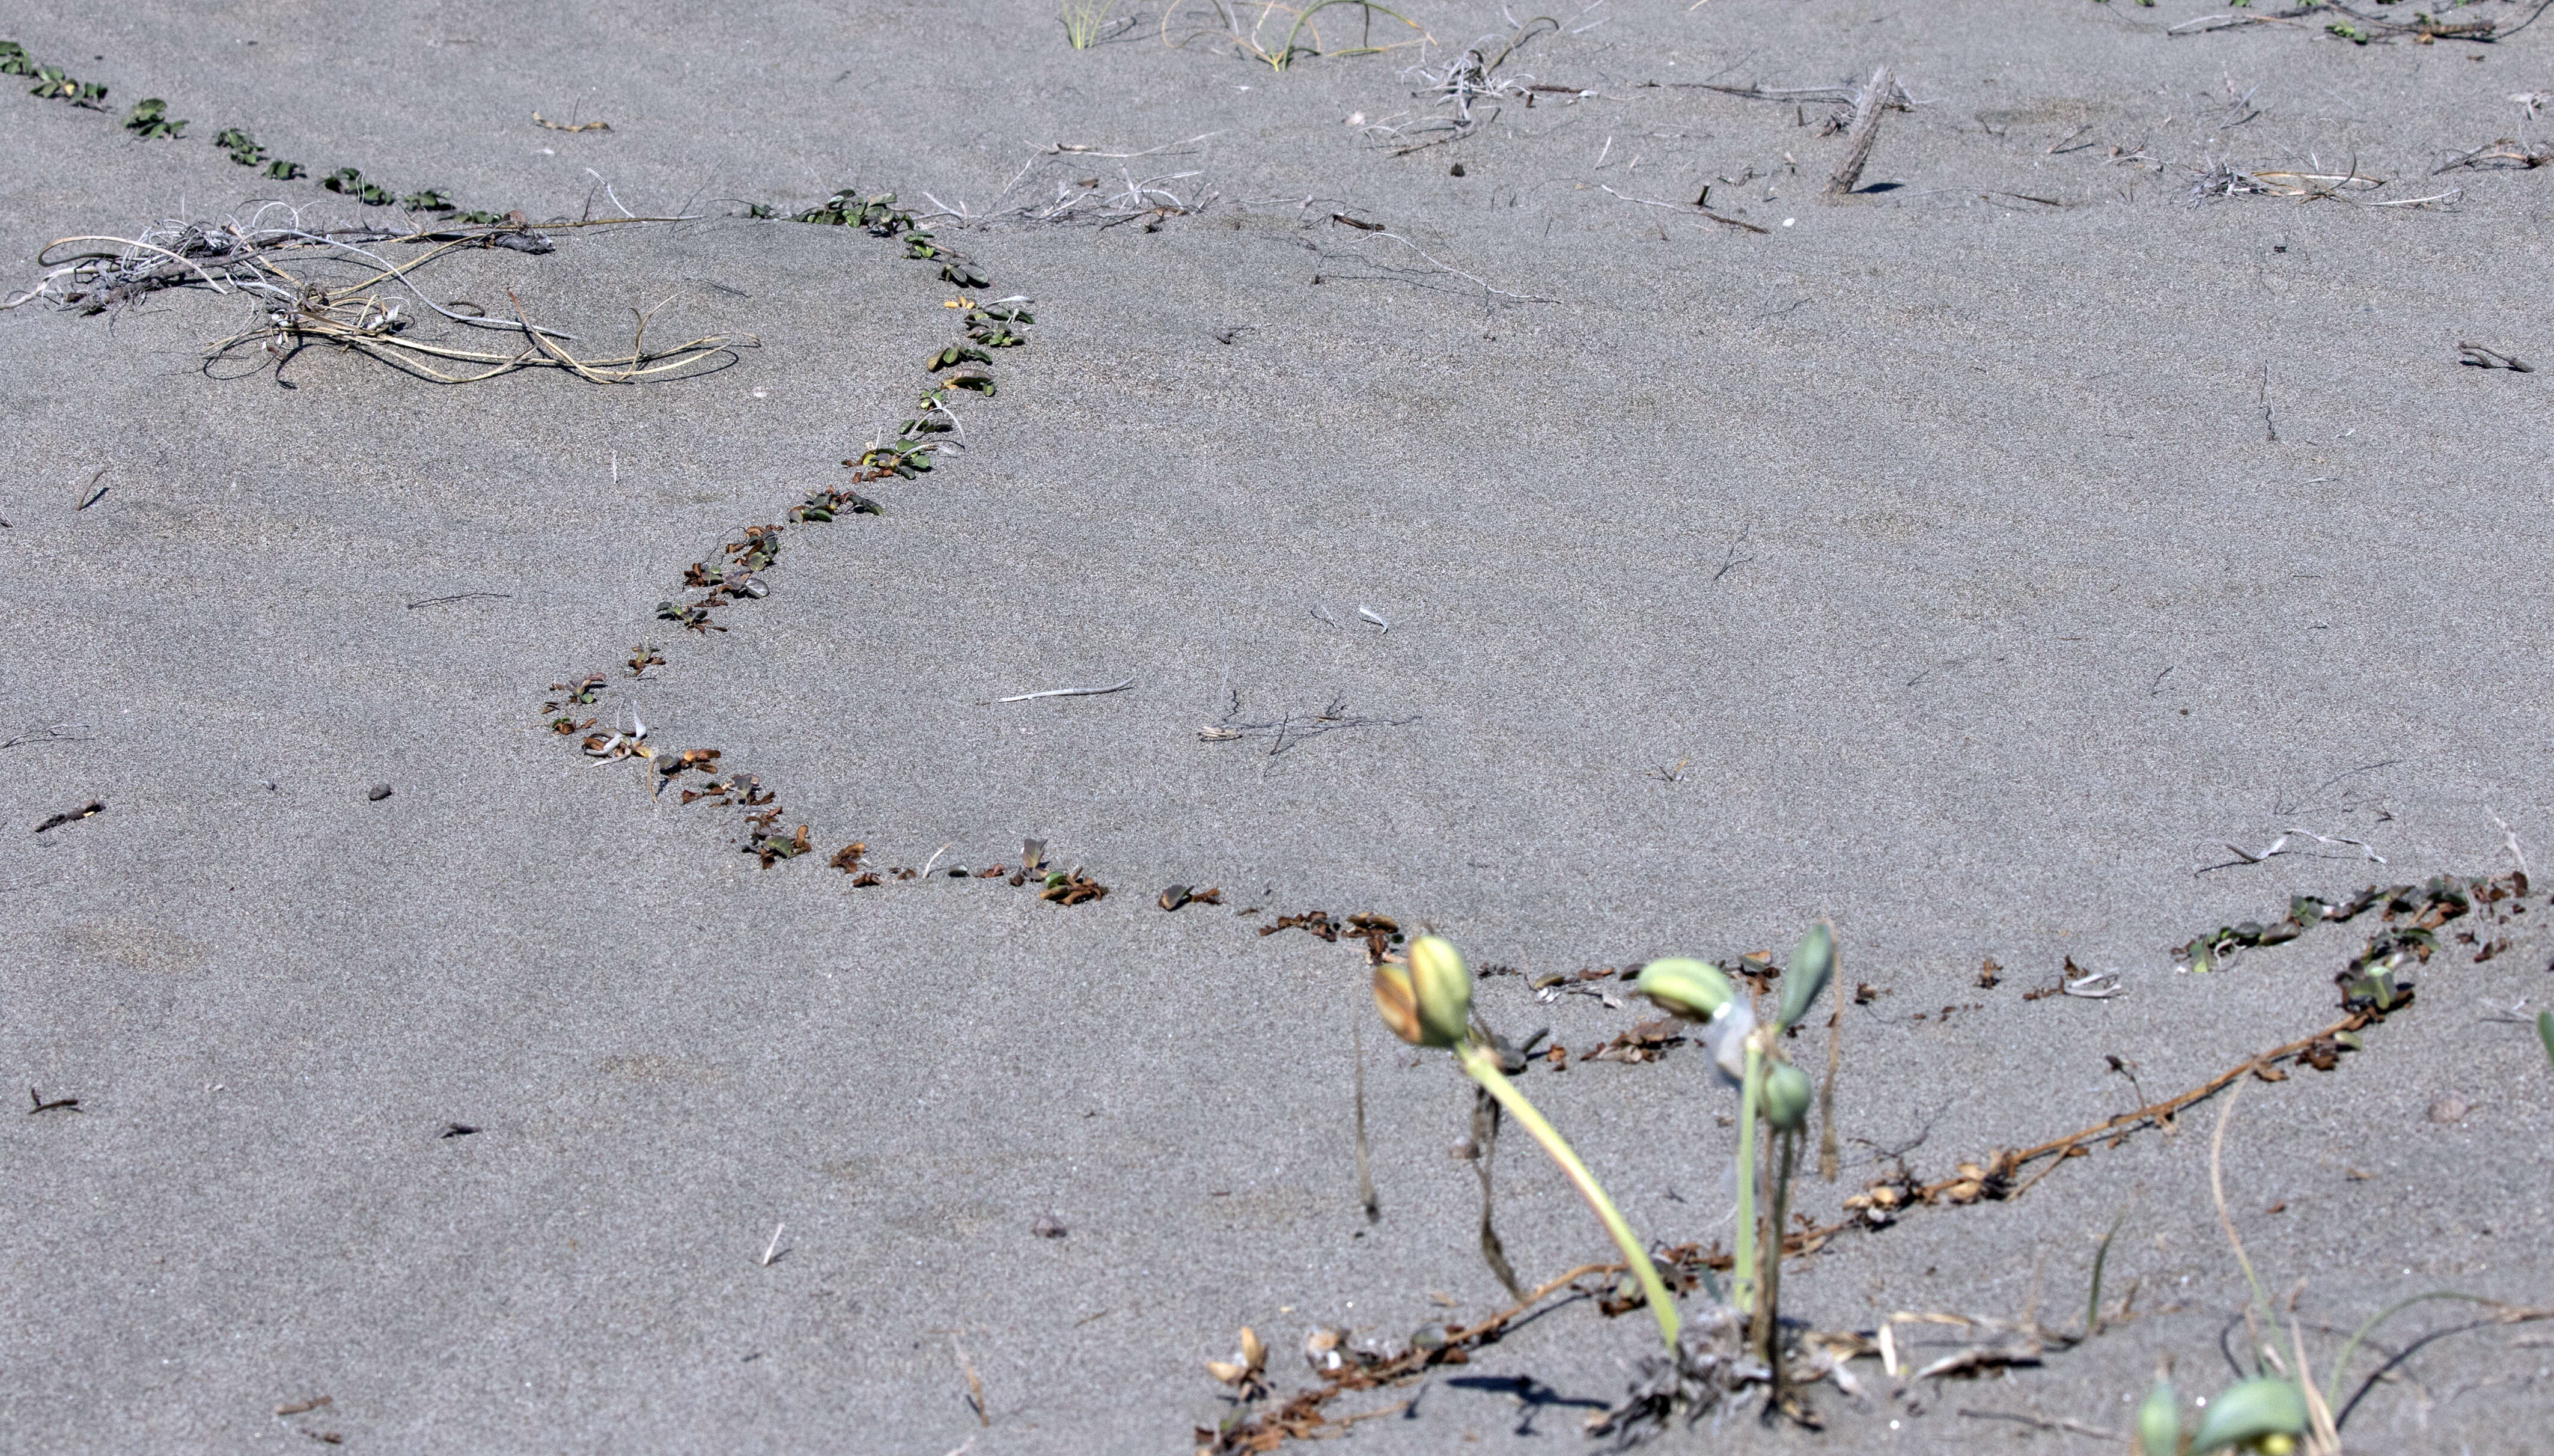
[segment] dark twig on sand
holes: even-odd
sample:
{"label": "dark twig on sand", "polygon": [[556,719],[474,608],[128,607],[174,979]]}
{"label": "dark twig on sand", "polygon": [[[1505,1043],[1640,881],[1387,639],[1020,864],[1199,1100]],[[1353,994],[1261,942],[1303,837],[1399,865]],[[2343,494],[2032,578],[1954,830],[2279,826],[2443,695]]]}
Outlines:
{"label": "dark twig on sand", "polygon": [[0,743],[0,750],[51,742],[83,740],[94,735],[94,728],[91,725],[76,723],[64,723],[50,725],[33,725],[20,733]]}
{"label": "dark twig on sand", "polygon": [[1364,1064],[1362,1053],[1362,1029],[1365,1018],[1360,1014],[1352,1018],[1352,1048],[1354,1059],[1352,1089],[1354,1109],[1354,1149],[1360,1205],[1369,1224],[1380,1219],[1379,1195],[1372,1174],[1369,1142],[1366,1121]]}
{"label": "dark twig on sand", "polygon": [[2534,368],[2512,355],[2476,344],[2461,341],[2457,346],[2464,356],[2459,363],[2469,367],[2503,370],[2516,373],[2532,373]]}

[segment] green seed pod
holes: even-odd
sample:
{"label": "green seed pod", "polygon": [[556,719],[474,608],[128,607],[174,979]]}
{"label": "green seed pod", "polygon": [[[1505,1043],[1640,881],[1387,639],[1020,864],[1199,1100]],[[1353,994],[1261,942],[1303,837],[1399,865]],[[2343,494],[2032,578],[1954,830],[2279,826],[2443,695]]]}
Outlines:
{"label": "green seed pod", "polygon": [[1832,975],[1834,958],[1832,927],[1822,919],[1801,938],[1783,976],[1780,1027],[1788,1029],[1798,1024],[1806,1014]]}
{"label": "green seed pod", "polygon": [[1468,1033],[1472,988],[1468,969],[1459,951],[1448,939],[1426,934],[1410,944],[1407,955],[1420,1020],[1427,1033],[1427,1045],[1451,1047],[1464,1040]]}
{"label": "green seed pod", "polygon": [[2272,1444],[2272,1438],[2283,1438],[2292,1449],[2294,1438],[2307,1428],[2307,1410],[2302,1397],[2294,1383],[2274,1377],[2257,1377],[2231,1387],[2209,1404],[2193,1437],[2192,1456],[2198,1456],[2249,1443]]}
{"label": "green seed pod", "polygon": [[1669,1012],[1687,1019],[1707,1021],[1729,1003],[1735,992],[1729,980],[1718,968],[1697,959],[1674,957],[1652,961],[1642,968],[1635,983],[1636,990]]}
{"label": "green seed pod", "polygon": [[2179,1445],[2179,1413],[2176,1396],[2168,1377],[2159,1372],[2153,1387],[2138,1411],[2137,1428],[2141,1456],[2177,1456]]}
{"label": "green seed pod", "polygon": [[1767,1068],[1762,1097],[1764,1115],[1769,1125],[1781,1131],[1797,1131],[1804,1125],[1814,1097],[1813,1086],[1807,1074],[1788,1062],[1771,1062]]}

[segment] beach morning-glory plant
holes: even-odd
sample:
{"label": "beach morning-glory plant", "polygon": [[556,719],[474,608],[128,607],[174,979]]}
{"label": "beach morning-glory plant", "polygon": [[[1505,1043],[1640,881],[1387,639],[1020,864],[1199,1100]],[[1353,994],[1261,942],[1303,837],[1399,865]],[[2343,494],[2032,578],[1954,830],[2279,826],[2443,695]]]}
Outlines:
{"label": "beach morning-glory plant", "polygon": [[[1801,938],[1782,977],[1776,1018],[1760,1025],[1752,1004],[1715,965],[1682,956],[1649,962],[1637,977],[1636,989],[1667,1010],[1700,1024],[1717,1067],[1739,1085],[1741,1099],[1731,1304],[1750,1320],[1751,1342],[1762,1353],[1769,1351],[1780,1269],[1780,1242],[1791,1176],[1814,1095],[1809,1077],[1784,1056],[1782,1038],[1807,1015],[1832,976],[1835,956],[1832,926],[1821,920]],[[1769,1220],[1759,1217],[1760,1122],[1780,1143],[1780,1172],[1775,1179]]]}
{"label": "beach morning-glory plant", "polygon": [[1648,1252],[1597,1180],[1566,1141],[1503,1072],[1499,1052],[1471,1022],[1472,976],[1458,949],[1443,937],[1423,935],[1411,943],[1404,963],[1385,962],[1374,967],[1373,991],[1380,1017],[1394,1034],[1414,1046],[1451,1050],[1460,1068],[1505,1109],[1555,1162],[1619,1246],[1626,1264],[1640,1283],[1670,1352],[1675,1352],[1681,1328],[1680,1313]]}

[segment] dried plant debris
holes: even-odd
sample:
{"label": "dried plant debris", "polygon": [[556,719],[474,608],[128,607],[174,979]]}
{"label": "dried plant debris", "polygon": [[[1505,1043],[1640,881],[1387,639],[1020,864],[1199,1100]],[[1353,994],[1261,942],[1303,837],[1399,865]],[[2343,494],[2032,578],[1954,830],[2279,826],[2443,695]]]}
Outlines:
{"label": "dried plant debris", "polygon": [[2360,47],[2402,40],[2418,45],[2430,45],[2442,40],[2491,43],[2502,34],[2496,20],[2445,22],[2428,13],[2415,11],[2409,23],[2362,12],[2339,0],[2309,0],[2280,11],[2220,13],[2202,16],[2174,25],[2164,33],[2169,36],[2199,35],[2265,25],[2304,27],[2320,20],[2322,34]]}
{"label": "dried plant debris", "polygon": [[1041,880],[1039,898],[1043,901],[1069,907],[1097,901],[1109,893],[1109,888],[1089,877],[1080,865],[1068,871],[1060,869],[1048,871]]}
{"label": "dried plant debris", "polygon": [[31,1104],[27,1115],[36,1115],[55,1111],[81,1112],[80,1098],[76,1096],[62,1096],[47,1099],[32,1085],[29,1089]]}
{"label": "dried plant debris", "polygon": [[2461,354],[2459,363],[2467,367],[2521,373],[2533,373],[2535,368],[2511,354],[2476,344],[2461,341],[2457,346]]}
{"label": "dried plant debris", "polygon": [[[2527,880],[2522,870],[2501,878],[2465,881],[2446,875],[2435,876],[2422,885],[2369,886],[2337,903],[2306,895],[2292,896],[2286,916],[2271,922],[2248,921],[2194,939],[2172,950],[2177,968],[2201,973],[2228,967],[2244,949],[2285,944],[2319,925],[2344,923],[2375,909],[2389,926],[2400,921],[2403,930],[2431,949],[2436,946],[2429,933],[2471,911],[2475,896],[2489,894],[2488,904],[2526,895]],[[2423,948],[2418,958],[2427,959],[2428,950]]]}
{"label": "dried plant debris", "polygon": [[[256,307],[255,325],[209,346],[204,368],[216,372],[245,363],[279,371],[304,348],[324,345],[372,357],[412,376],[444,384],[476,383],[525,369],[555,369],[594,383],[626,384],[682,378],[723,368],[757,340],[716,333],[653,347],[644,338],[654,309],[638,310],[629,353],[576,355],[565,346],[574,336],[531,322],[521,300],[509,293],[512,318],[495,317],[473,304],[450,305],[419,287],[419,272],[463,249],[503,247],[529,253],[549,253],[553,243],[519,215],[493,226],[445,225],[422,231],[305,226],[295,209],[270,203],[244,222],[163,222],[132,237],[86,236],[58,239],[37,255],[44,274],[37,285],[7,301],[11,307],[40,298],[92,315],[164,289],[192,288],[248,298]],[[500,350],[464,348],[459,343],[475,330],[514,335],[517,342]],[[543,225],[564,228],[646,222],[654,219]],[[431,339],[415,326],[431,321],[442,329]]]}
{"label": "dried plant debris", "polygon": [[[1618,1451],[1682,1425],[1689,1426],[1760,1386],[1775,1392],[1768,1416],[1778,1413],[1814,1430],[1823,1424],[1799,1394],[1801,1389],[1843,1368],[1835,1349],[1840,1337],[1816,1335],[1793,1321],[1782,1321],[1774,1357],[1785,1367],[1778,1382],[1776,1368],[1750,1351],[1745,1318],[1731,1306],[1716,1303],[1687,1322],[1673,1353],[1643,1357],[1624,1402],[1588,1416],[1583,1427],[1590,1436],[1611,1436]],[[1859,1353],[1860,1341],[1842,1336],[1845,1347]]]}
{"label": "dried plant debris", "polygon": [[[1177,0],[1164,11],[1159,27],[1165,45],[1180,50],[1202,40],[1262,62],[1281,72],[1298,59],[1330,56],[1373,55],[1427,42],[1431,37],[1414,22],[1374,0],[1303,0],[1297,5],[1271,0]],[[1326,19],[1334,36],[1344,41],[1346,26],[1353,20],[1358,25],[1355,44],[1333,47],[1320,32]],[[1377,45],[1373,27],[1378,16],[1388,22],[1385,41]]]}
{"label": "dried plant debris", "polygon": [[658,604],[656,616],[697,632],[727,629],[713,619],[714,612],[740,602],[767,598],[770,589],[760,576],[778,560],[783,526],[775,523],[745,527],[738,540],[728,542],[707,561],[695,561],[687,567],[682,580],[684,587],[707,589],[702,597],[681,605],[669,599]]}
{"label": "dried plant debris", "polygon": [[64,723],[49,724],[37,723],[29,726],[20,732],[0,742],[0,750],[54,742],[82,741],[95,735],[94,726],[84,723]]}
{"label": "dried plant debris", "polygon": [[1175,912],[1190,904],[1205,904],[1219,905],[1223,904],[1220,887],[1197,887],[1175,884],[1165,888],[1158,899],[1159,907],[1167,912]]}
{"label": "dried plant debris", "polygon": [[1343,1329],[1318,1328],[1305,1340],[1304,1359],[1323,1384],[1298,1392],[1273,1407],[1261,1408],[1270,1396],[1265,1342],[1247,1328],[1232,1359],[1208,1361],[1208,1372],[1225,1386],[1233,1407],[1217,1426],[1194,1431],[1199,1456],[1272,1452],[1290,1441],[1345,1435],[1357,1422],[1401,1413],[1407,1401],[1345,1416],[1331,1415],[1327,1407],[1344,1395],[1405,1384],[1443,1366],[1467,1363],[1471,1354],[1496,1342],[1514,1322],[1566,1292],[1568,1299],[1585,1297],[1587,1291],[1571,1288],[1583,1277],[1620,1271],[1621,1265],[1601,1264],[1577,1268],[1539,1288],[1506,1311],[1468,1325],[1422,1324],[1406,1339],[1356,1338]]}
{"label": "dried plant debris", "polygon": [[[1644,1306],[1622,1264],[1583,1265],[1526,1293],[1513,1307],[1467,1326],[1425,1322],[1404,1338],[1321,1325],[1306,1334],[1301,1353],[1320,1384],[1271,1404],[1268,1347],[1249,1329],[1231,1358],[1208,1361],[1208,1372],[1225,1387],[1232,1408],[1219,1425],[1194,1432],[1200,1456],[1273,1452],[1291,1441],[1336,1438],[1363,1421],[1401,1414],[1407,1400],[1337,1416],[1330,1408],[1344,1396],[1407,1384],[1445,1366],[1465,1364],[1522,1319],[1579,1299],[1591,1300],[1609,1317]],[[1709,1308],[1685,1322],[1675,1360],[1654,1356],[1645,1362],[1625,1402],[1588,1416],[1583,1427],[1590,1435],[1614,1436],[1618,1449],[1710,1413],[1755,1388],[1775,1386],[1771,1367],[1746,1355],[1746,1321],[1715,1298]],[[1770,1410],[1814,1428],[1819,1422],[1800,1393],[1823,1379],[1858,1397],[1863,1389],[1845,1363],[1854,1358],[1884,1357],[1894,1348],[1881,1332],[1818,1332],[1786,1320],[1779,1334],[1785,1376]],[[1953,1316],[1900,1314],[1891,1323],[1930,1320],[1962,1323],[1974,1332],[1972,1353],[1934,1361],[1943,1375],[2036,1361],[2040,1352],[2067,1348],[2076,1337],[2020,1324]],[[1680,1294],[1707,1285],[1708,1256],[1688,1246],[1653,1252],[1663,1277]]]}
{"label": "dried plant debris", "polygon": [[[891,439],[873,439],[844,465],[854,472],[850,486],[817,490],[787,511],[786,523],[827,523],[844,513],[884,513],[858,486],[923,477],[956,452],[957,419],[950,402],[961,392],[990,397],[997,386],[986,369],[996,351],[1026,346],[1034,319],[1024,295],[981,301],[961,295],[946,305],[959,310],[962,341],[943,347],[926,361],[927,383]],[[636,757],[652,761],[655,792],[677,785],[681,803],[749,808],[741,847],[766,867],[813,851],[813,826],[784,827],[782,808],[755,775],[724,770],[715,747],[660,755],[634,714],[631,728],[594,731],[600,719],[577,711],[594,704],[607,685],[598,673],[552,686],[553,698],[541,707],[554,735],[582,738],[583,750],[598,762]],[[774,522],[746,527],[710,558],[690,564],[682,584],[700,595],[658,603],[656,617],[700,634],[730,629],[718,616],[740,603],[767,599],[785,524]],[[863,195],[847,187],[819,207],[794,215],[802,223],[851,227],[905,244],[905,258],[936,264],[941,279],[967,289],[988,285],[986,271],[920,226],[891,194]],[[451,245],[516,246],[545,252],[549,241],[515,214],[507,231],[442,230],[401,236],[357,230],[319,237],[319,245],[361,253],[378,268],[354,286],[359,290],[396,280],[414,290],[406,276]],[[652,378],[742,344],[715,337],[651,354],[642,343],[647,315],[641,312],[630,359],[572,360],[559,345],[564,336],[532,325],[518,303],[513,325],[525,340],[512,361],[546,360],[591,378]],[[1041,900],[1063,906],[1087,905],[1109,891],[1078,866],[1069,871],[1047,867],[1041,840],[1026,841],[1019,870],[948,868],[949,877],[1008,878],[1015,887],[1036,879]],[[210,279],[218,287],[274,284],[273,261],[234,259],[233,238],[206,235],[194,244],[197,255],[228,271]],[[828,860],[859,888],[916,879],[932,870],[871,868],[864,841],[837,850]],[[363,244],[434,243],[436,250],[394,267],[372,256]],[[627,660],[633,680],[668,663],[664,652],[641,642]],[[381,308],[357,317],[374,337],[395,335],[396,304]],[[347,287],[293,293],[295,305],[346,307]],[[218,139],[237,156],[253,162],[265,153],[246,133],[233,130]],[[181,256],[167,286],[187,285],[209,272],[204,262]],[[309,244],[296,216],[287,238],[257,241],[258,247]],[[407,200],[440,209],[449,199],[432,191]],[[493,325],[493,320],[434,309],[466,325]],[[359,188],[360,174],[347,168],[334,183]],[[1219,891],[1209,890],[1186,897],[1219,904]],[[756,206],[751,214],[768,218],[774,209]],[[53,280],[65,289],[83,280]]]}
{"label": "dried plant debris", "polygon": [[[1685,1023],[1672,1015],[1644,1022],[1599,1046],[1578,1054],[1579,1062],[1614,1062],[1629,1064],[1639,1064],[1663,1060],[1670,1048],[1686,1044]],[[1551,1063],[1559,1070],[1564,1064],[1558,1058]]]}
{"label": "dried plant debris", "polygon": [[2433,168],[2431,174],[2436,175],[2458,169],[2534,169],[2554,161],[2554,144],[2522,142],[2516,139],[2499,138],[2468,152],[2457,154]]}
{"label": "dried plant debris", "polygon": [[1417,87],[1413,94],[1427,103],[1427,110],[1415,116],[1390,115],[1364,127],[1364,134],[1395,146],[1395,156],[1464,140],[1498,117],[1507,101],[1516,100],[1531,108],[1539,95],[1557,95],[1574,99],[1585,93],[1576,87],[1539,83],[1531,73],[1502,74],[1503,66],[1531,42],[1560,32],[1560,23],[1549,16],[1536,16],[1516,27],[1506,38],[1484,37],[1435,67],[1422,63],[1403,69],[1400,79]]}
{"label": "dried plant debris", "polygon": [[1317,909],[1297,914],[1281,916],[1270,924],[1257,928],[1257,934],[1264,938],[1288,929],[1301,929],[1326,942],[1336,942],[1343,928],[1339,923],[1334,921],[1328,911]]}
{"label": "dried plant debris", "polygon": [[1235,691],[1222,718],[1200,728],[1199,736],[1202,741],[1224,741],[1262,737],[1271,741],[1269,756],[1275,756],[1314,737],[1335,731],[1383,727],[1403,727],[1422,722],[1419,714],[1390,719],[1349,713],[1344,696],[1335,696],[1324,709],[1314,715],[1285,715],[1276,720],[1254,722],[1241,720],[1241,700]]}
{"label": "dried plant debris", "polygon": [[54,814],[36,827],[34,833],[40,836],[56,829],[95,817],[105,811],[107,805],[102,801],[91,801],[75,809]]}
{"label": "dried plant debris", "polygon": [[[2331,1071],[2343,1052],[2361,1048],[2360,1031],[2383,1019],[2384,1010],[2363,1006],[2315,1035],[2270,1049],[2186,1091],[2070,1134],[2023,1150],[1993,1150],[1981,1159],[1956,1164],[1953,1176],[1927,1182],[1916,1178],[1901,1161],[1896,1172],[1843,1200],[1851,1219],[1873,1228],[1884,1227],[1913,1206],[1961,1204],[2015,1199],[2066,1160],[2090,1155],[2096,1142],[2114,1149],[2143,1127],[2167,1127],[2175,1113],[2210,1097],[2248,1074],[2271,1081],[2286,1079],[2280,1062],[2296,1063]],[[2046,1162],[2029,1177],[2021,1176],[2026,1166]]]}
{"label": "dried plant debris", "polygon": [[747,852],[757,856],[762,867],[767,868],[777,862],[808,852],[813,848],[808,825],[800,824],[793,835],[784,836],[776,826],[783,810],[775,803],[761,814],[746,816],[750,834],[742,847]]}
{"label": "dried plant debris", "polygon": [[[2389,184],[2388,179],[2350,171],[2339,174],[2285,170],[2246,171],[2227,159],[2213,158],[2197,170],[2188,194],[2196,199],[2254,194],[2310,200],[2331,199],[2368,207],[2443,207],[2461,200],[2463,189],[2453,187],[2444,192],[2411,197],[2378,199],[2373,195]],[[2150,161],[2142,153],[2114,158],[2118,163]]]}

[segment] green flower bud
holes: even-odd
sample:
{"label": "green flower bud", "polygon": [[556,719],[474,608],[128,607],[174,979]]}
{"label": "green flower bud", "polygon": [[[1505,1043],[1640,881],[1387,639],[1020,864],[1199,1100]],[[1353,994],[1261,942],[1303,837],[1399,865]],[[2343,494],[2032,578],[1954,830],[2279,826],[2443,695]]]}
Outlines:
{"label": "green flower bud", "polygon": [[1433,935],[1423,935],[1412,942],[1408,950],[1409,977],[1415,992],[1418,1016],[1427,1036],[1426,1045],[1451,1047],[1464,1040],[1468,1034],[1472,988],[1470,974],[1460,952],[1449,940]]}
{"label": "green flower bud", "polygon": [[1782,979],[1781,1014],[1777,1025],[1785,1029],[1798,1025],[1824,988],[1833,971],[1834,957],[1832,927],[1823,920],[1811,927],[1799,943]]}
{"label": "green flower bud", "polygon": [[1812,1083],[1806,1073],[1789,1062],[1771,1062],[1767,1067],[1764,1086],[1761,1095],[1764,1114],[1768,1124],[1781,1131],[1796,1131],[1804,1126],[1814,1095]]}
{"label": "green flower bud", "polygon": [[1652,961],[1642,968],[1635,983],[1636,990],[1669,1012],[1691,1020],[1708,1021],[1730,1002],[1735,993],[1731,982],[1718,968],[1697,959],[1673,957]]}
{"label": "green flower bud", "polygon": [[2292,1450],[2295,1437],[2307,1428],[2307,1411],[2302,1396],[2293,1382],[2273,1377],[2258,1377],[2234,1385],[2212,1401],[2200,1420],[2191,1448],[2193,1456],[2201,1456],[2235,1446],[2256,1442],[2266,1449],[2278,1437]]}
{"label": "green flower bud", "polygon": [[2179,1445],[2179,1411],[2176,1395],[2168,1377],[2159,1372],[2153,1387],[2139,1410],[2137,1418],[2138,1439],[2141,1456],[2177,1456]]}

